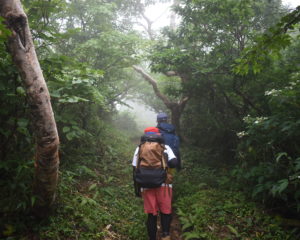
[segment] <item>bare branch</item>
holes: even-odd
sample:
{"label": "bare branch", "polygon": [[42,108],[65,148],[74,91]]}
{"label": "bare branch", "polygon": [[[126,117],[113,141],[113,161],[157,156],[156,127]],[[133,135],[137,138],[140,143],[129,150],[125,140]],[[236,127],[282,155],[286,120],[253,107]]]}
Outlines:
{"label": "bare branch", "polygon": [[172,103],[166,96],[162,94],[158,88],[156,80],[154,79],[141,68],[137,66],[133,65],[134,70],[142,75],[142,76],[147,82],[151,84],[156,95],[156,96],[160,98],[168,108],[172,105]]}
{"label": "bare branch", "polygon": [[142,25],[148,34],[150,39],[153,40],[154,40],[154,34],[152,28],[153,21],[150,20],[144,13],[143,11],[141,14],[141,15],[145,20],[147,23],[147,27],[143,25]]}

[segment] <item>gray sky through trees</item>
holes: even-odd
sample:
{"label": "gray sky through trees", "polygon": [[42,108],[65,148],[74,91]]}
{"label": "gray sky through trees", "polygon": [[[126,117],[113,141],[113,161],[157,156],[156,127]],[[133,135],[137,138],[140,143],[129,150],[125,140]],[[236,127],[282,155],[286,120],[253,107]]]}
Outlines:
{"label": "gray sky through trees", "polygon": [[156,113],[148,109],[145,105],[140,102],[135,102],[130,100],[125,102],[133,108],[129,108],[125,106],[121,106],[119,110],[122,111],[127,111],[134,115],[135,120],[138,126],[139,130],[141,130],[141,131],[147,127],[154,126],[156,126]]}
{"label": "gray sky through trees", "polygon": [[[153,27],[156,31],[157,30],[162,27],[166,26],[170,24],[170,18],[171,10],[170,8],[172,4],[171,2],[167,3],[159,3],[152,6],[149,6],[146,11],[146,16],[155,23],[153,23]],[[286,5],[290,7],[290,8],[294,8],[300,5],[300,1],[298,0],[282,0],[283,5]]]}

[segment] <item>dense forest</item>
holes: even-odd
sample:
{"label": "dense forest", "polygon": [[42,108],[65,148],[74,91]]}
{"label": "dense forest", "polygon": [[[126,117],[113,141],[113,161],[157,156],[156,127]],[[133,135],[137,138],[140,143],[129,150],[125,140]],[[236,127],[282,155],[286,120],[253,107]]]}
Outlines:
{"label": "dense forest", "polygon": [[[0,0],[0,206],[0,239],[50,239],[115,239],[142,240],[147,238],[141,198],[134,196],[131,162],[135,148],[143,132],[138,115],[145,115],[143,111],[134,114],[129,110],[133,101],[155,113],[167,112],[181,140],[182,169],[176,173],[174,187],[172,239],[243,239],[300,240],[300,7],[289,8],[278,0],[24,0]],[[169,9],[156,19],[151,19],[147,10],[156,6]],[[168,22],[159,28],[153,26],[168,14]]]}

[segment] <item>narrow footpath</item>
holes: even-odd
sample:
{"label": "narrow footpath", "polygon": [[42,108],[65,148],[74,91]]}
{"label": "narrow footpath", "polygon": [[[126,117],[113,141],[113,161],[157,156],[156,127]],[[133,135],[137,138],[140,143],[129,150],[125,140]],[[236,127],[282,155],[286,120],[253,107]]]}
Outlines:
{"label": "narrow footpath", "polygon": [[[182,236],[181,238],[182,232],[180,222],[178,217],[176,213],[173,213],[171,227],[171,239],[174,240],[183,240]],[[161,240],[161,233],[160,222],[158,222],[158,229],[157,240]]]}

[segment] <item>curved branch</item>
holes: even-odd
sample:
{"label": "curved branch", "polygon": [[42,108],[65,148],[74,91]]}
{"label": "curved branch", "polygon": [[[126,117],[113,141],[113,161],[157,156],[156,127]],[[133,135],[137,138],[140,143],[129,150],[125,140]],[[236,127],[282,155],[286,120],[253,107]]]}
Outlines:
{"label": "curved branch", "polygon": [[161,99],[168,108],[171,107],[172,103],[166,96],[162,94],[158,88],[156,80],[154,79],[141,68],[137,66],[133,65],[134,70],[142,75],[142,76],[147,82],[151,84],[155,93],[157,97]]}
{"label": "curved branch", "polygon": [[145,20],[147,23],[147,27],[142,24],[142,25],[148,34],[150,39],[150,40],[154,40],[154,34],[152,28],[153,21],[150,20],[144,13],[143,11],[141,14],[141,15]]}
{"label": "curved branch", "polygon": [[190,99],[190,97],[188,96],[183,97],[181,100],[180,100],[178,104],[181,111],[183,111],[187,103]]}

